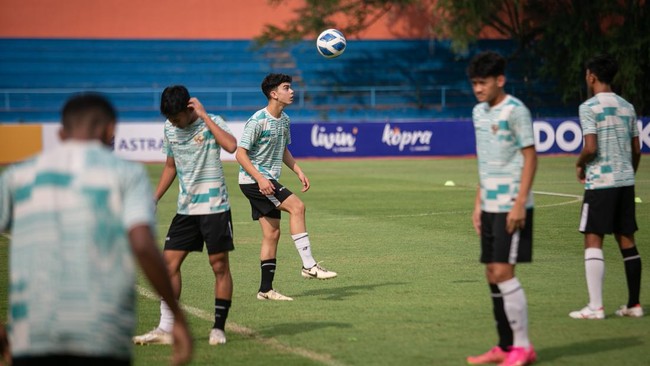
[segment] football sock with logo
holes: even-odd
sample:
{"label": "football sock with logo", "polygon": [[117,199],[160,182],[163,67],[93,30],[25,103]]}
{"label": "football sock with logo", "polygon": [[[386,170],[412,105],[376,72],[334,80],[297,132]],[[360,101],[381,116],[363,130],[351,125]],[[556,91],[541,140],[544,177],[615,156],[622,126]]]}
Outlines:
{"label": "football sock with logo", "polygon": [[622,249],[621,252],[623,256],[628,289],[628,308],[633,307],[640,303],[639,296],[640,298],[640,291],[642,268],[641,258],[636,247],[637,246],[627,249]]}
{"label": "football sock with logo", "polygon": [[505,352],[509,352],[509,347],[513,345],[513,333],[508,323],[508,319],[505,312],[503,296],[497,284],[489,284],[490,288],[493,305],[493,311],[499,337],[499,341],[498,346]]}
{"label": "football sock with logo", "polygon": [[585,269],[589,298],[589,302],[588,306],[593,310],[597,310],[603,308],[602,295],[602,289],[605,270],[604,258],[602,249],[596,248],[587,248],[585,251]]}
{"label": "football sock with logo", "polygon": [[231,307],[231,300],[221,299],[215,298],[215,319],[214,323],[213,328],[224,330],[227,317],[228,317],[229,308]]}
{"label": "football sock with logo", "polygon": [[276,260],[274,257],[273,259],[263,260],[261,262],[261,282],[259,292],[269,292],[272,288],[272,284],[274,279],[274,275],[276,267]]}
{"label": "football sock with logo", "polygon": [[161,299],[160,305],[160,309],[161,315],[159,324],[158,328],[166,332],[171,333],[173,328],[174,321],[174,317],[173,313],[166,302]]}
{"label": "football sock with logo", "polygon": [[311,251],[310,242],[309,237],[307,232],[296,234],[291,236],[299,253],[303,263],[303,268],[309,269],[316,265],[316,262],[313,257]]}
{"label": "football sock with logo", "polygon": [[504,309],[513,335],[513,346],[527,348],[531,347],[528,335],[528,325],[527,302],[523,288],[517,278],[513,278],[497,284],[499,288],[503,298]]}

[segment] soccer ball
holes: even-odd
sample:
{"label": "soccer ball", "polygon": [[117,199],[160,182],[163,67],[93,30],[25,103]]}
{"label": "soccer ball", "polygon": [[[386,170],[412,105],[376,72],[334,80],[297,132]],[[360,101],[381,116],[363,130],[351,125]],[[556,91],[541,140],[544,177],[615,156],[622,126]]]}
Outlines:
{"label": "soccer ball", "polygon": [[318,52],[323,56],[327,58],[334,58],[339,56],[345,51],[346,47],[346,40],[343,34],[339,31],[335,29],[327,29],[320,34],[317,39],[316,43]]}

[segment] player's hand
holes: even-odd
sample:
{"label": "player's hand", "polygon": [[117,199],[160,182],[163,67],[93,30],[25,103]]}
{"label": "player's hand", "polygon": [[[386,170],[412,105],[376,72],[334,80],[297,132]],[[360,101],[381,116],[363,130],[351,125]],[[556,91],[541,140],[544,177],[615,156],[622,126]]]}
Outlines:
{"label": "player's hand", "polygon": [[297,175],[303,186],[301,190],[302,192],[306,192],[310,188],[310,184],[309,180],[305,174],[300,171]]}
{"label": "player's hand", "polygon": [[472,216],[472,220],[474,228],[477,234],[480,235],[481,233],[481,212],[480,208],[478,208],[473,211]]}
{"label": "player's hand", "polygon": [[4,325],[0,324],[0,352],[1,356],[0,361],[0,366],[9,365],[11,364],[11,355],[8,336]]}
{"label": "player's hand", "polygon": [[184,319],[179,320],[175,319],[172,332],[173,342],[173,346],[172,365],[183,365],[188,363],[192,360],[193,346],[193,340],[187,324]]}
{"label": "player's hand", "polygon": [[259,191],[263,194],[268,196],[269,195],[273,195],[275,191],[275,188],[273,184],[269,180],[265,178],[262,178],[257,181],[259,187]]}
{"label": "player's hand", "polygon": [[189,101],[187,107],[194,110],[197,114],[200,117],[205,120],[203,117],[207,115],[207,114],[204,107],[200,101],[195,97],[191,97]]}
{"label": "player's hand", "polygon": [[517,230],[523,229],[525,225],[526,215],[526,211],[524,205],[516,203],[513,206],[513,207],[506,217],[506,231],[510,234],[514,233],[516,229]]}
{"label": "player's hand", "polygon": [[577,180],[582,184],[584,184],[586,180],[585,170],[583,166],[576,166],[576,172]]}

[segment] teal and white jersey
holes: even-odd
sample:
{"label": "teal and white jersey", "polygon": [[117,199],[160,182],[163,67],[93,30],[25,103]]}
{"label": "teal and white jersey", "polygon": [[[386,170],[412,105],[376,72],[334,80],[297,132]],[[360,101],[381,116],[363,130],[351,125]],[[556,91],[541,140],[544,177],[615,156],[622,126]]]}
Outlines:
{"label": "teal and white jersey", "polygon": [[[473,120],[475,131],[481,195],[481,209],[486,212],[497,213],[510,211],[519,191],[523,162],[522,149],[534,145],[534,139],[531,115],[526,106],[518,99],[508,94],[505,99],[497,105],[490,108],[488,103],[478,103],[473,110]],[[533,198],[531,191],[526,204],[526,208],[533,208]]]}
{"label": "teal and white jersey", "polygon": [[11,233],[10,256],[10,295],[9,324],[12,353],[16,357],[66,353],[72,355],[107,356],[125,359],[132,357],[132,336],[135,324],[135,264],[128,238],[128,231],[135,226],[145,224],[155,230],[154,208],[149,180],[144,168],[140,164],[120,159],[98,142],[66,141],[56,148],[7,169],[0,178],[0,232],[10,228]]}
{"label": "teal and white jersey", "polygon": [[639,135],[635,111],[633,106],[624,99],[614,93],[599,93],[582,104],[578,108],[583,135],[596,134],[598,146],[596,158],[586,165],[585,176],[586,176],[585,189],[589,190],[629,186],[635,185],[635,180],[632,159],[631,143],[633,138]]}
{"label": "teal and white jersey", "polygon": [[[285,148],[291,143],[290,127],[290,120],[287,114],[283,112],[279,119],[273,117],[265,108],[256,112],[247,122],[240,140],[238,146],[248,150],[248,155],[254,167],[267,179],[279,180],[281,173]],[[239,179],[239,184],[251,184],[257,182],[240,166]]]}
{"label": "teal and white jersey", "polygon": [[[177,213],[185,215],[201,215],[225,212],[230,210],[229,198],[224,176],[222,163],[220,157],[221,147],[216,141],[212,133],[203,120],[199,118],[184,129],[174,127],[168,119],[165,123],[164,128],[163,151],[170,157],[174,158],[179,184],[179,191],[177,207]],[[211,120],[228,133],[233,134],[224,121],[220,116],[210,115]]]}

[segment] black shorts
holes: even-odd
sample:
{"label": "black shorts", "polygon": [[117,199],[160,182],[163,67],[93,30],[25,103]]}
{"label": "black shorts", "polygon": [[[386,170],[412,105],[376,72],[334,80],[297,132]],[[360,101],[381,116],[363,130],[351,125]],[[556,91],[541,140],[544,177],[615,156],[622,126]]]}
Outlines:
{"label": "black shorts", "polygon": [[634,233],[638,229],[635,217],[635,191],[634,186],[626,186],[606,189],[590,190],[585,190],[580,220],[579,231],[583,233],[603,234],[612,234],[612,233],[629,235]]}
{"label": "black shorts", "polygon": [[494,213],[482,212],[481,217],[481,256],[480,261],[483,263],[505,263],[514,264],[532,262],[532,238],[533,216],[533,208],[526,210],[526,218],[524,228],[513,233],[509,234],[506,229],[506,220],[508,213]]}
{"label": "black shorts", "polygon": [[215,254],[234,250],[232,222],[230,210],[225,212],[212,214],[200,215],[186,215],[176,214],[172,221],[165,241],[164,250],[198,251],[202,253],[204,242],[209,254]]}
{"label": "black shorts", "polygon": [[265,195],[260,192],[259,187],[257,183],[251,184],[240,184],[240,188],[243,193],[248,199],[250,203],[252,212],[252,219],[257,220],[261,217],[266,217],[280,219],[281,217],[281,212],[278,207],[290,196],[293,194],[290,190],[283,186],[278,182],[274,180],[269,180],[275,186],[275,191],[273,195]]}
{"label": "black shorts", "polygon": [[116,359],[111,357],[91,356],[52,355],[44,355],[46,356],[22,357],[14,358],[11,363],[15,366],[27,366],[50,365],[82,366],[90,365],[105,366],[127,366],[131,365],[131,360]]}

